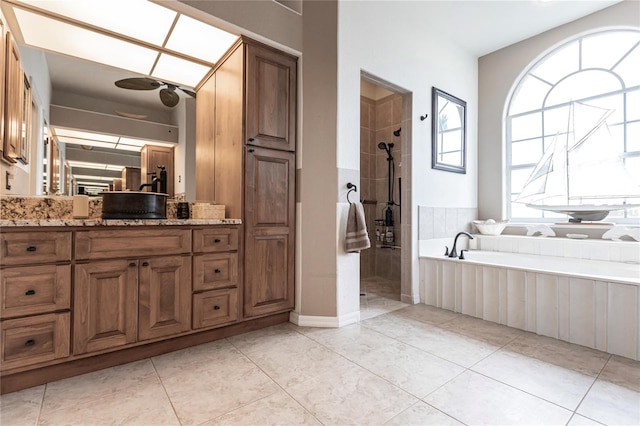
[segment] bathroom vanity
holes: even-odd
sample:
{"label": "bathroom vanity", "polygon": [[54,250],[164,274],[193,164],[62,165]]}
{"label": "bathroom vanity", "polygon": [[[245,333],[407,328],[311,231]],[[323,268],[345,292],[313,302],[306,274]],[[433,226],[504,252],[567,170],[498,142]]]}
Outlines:
{"label": "bathroom vanity", "polygon": [[258,315],[243,313],[243,294],[252,289],[243,289],[242,252],[239,220],[175,220],[123,221],[89,220],[25,221],[23,226],[4,226],[0,235],[1,248],[1,386],[4,393],[159,354],[287,321],[290,309],[274,310]]}

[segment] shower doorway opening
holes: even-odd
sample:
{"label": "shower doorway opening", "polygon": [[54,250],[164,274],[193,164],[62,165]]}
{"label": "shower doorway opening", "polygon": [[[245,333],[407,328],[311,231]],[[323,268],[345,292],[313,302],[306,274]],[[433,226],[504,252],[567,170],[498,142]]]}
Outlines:
{"label": "shower doorway opening", "polygon": [[360,188],[371,245],[370,249],[362,251],[360,255],[360,318],[365,319],[405,307],[411,299],[411,272],[402,266],[410,264],[407,257],[410,252],[404,248],[410,246],[410,225],[404,216],[409,205],[409,190],[410,116],[411,94],[363,72],[361,78],[360,119]]}

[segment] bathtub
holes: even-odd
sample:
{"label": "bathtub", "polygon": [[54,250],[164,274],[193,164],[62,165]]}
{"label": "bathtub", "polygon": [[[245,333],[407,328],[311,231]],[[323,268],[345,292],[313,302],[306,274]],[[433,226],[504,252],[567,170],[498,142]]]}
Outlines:
{"label": "bathtub", "polygon": [[465,260],[429,255],[420,257],[420,296],[423,303],[528,331],[630,358],[640,361],[640,263],[618,262],[487,251],[472,250],[464,253]]}

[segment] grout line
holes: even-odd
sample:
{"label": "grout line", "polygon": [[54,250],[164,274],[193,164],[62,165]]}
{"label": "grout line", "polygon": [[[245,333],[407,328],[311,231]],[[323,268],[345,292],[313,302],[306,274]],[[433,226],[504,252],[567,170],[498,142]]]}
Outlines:
{"label": "grout line", "polygon": [[[577,411],[599,378],[605,369],[608,364],[611,360],[613,356],[614,355],[610,354],[607,360],[603,365],[602,369],[600,371],[594,379],[594,380],[577,405],[574,411],[574,415],[577,414],[584,416],[581,414],[577,412]],[[599,421],[592,419],[590,419],[599,423],[601,423]]]}
{"label": "grout line", "polygon": [[151,363],[152,367],[161,386],[168,400],[174,414],[180,425],[182,425],[183,424],[179,416],[171,398],[167,390],[163,381],[158,372],[154,362],[153,357],[148,358],[148,359]]}
{"label": "grout line", "polygon": [[[306,412],[314,418],[319,424],[324,425],[317,417],[316,415],[309,410],[300,402],[295,398],[276,380],[267,372],[250,357],[250,355],[245,353],[232,342],[225,338],[225,340],[252,363],[264,374],[270,379],[286,394]],[[267,395],[269,396],[273,395],[278,392],[274,392],[273,394]],[[266,398],[267,396],[263,397]]]}
{"label": "grout line", "polygon": [[44,401],[48,385],[48,383],[45,383],[40,403],[40,406],[38,411],[38,415],[36,419],[35,425],[38,425],[42,416],[42,412],[44,407]]}

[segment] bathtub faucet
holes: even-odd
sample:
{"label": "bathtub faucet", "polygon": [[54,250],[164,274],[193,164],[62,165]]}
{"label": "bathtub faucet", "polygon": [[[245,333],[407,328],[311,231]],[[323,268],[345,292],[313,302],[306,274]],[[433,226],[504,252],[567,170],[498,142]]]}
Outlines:
{"label": "bathtub faucet", "polygon": [[464,232],[459,232],[455,237],[453,246],[451,250],[452,251],[447,254],[446,253],[444,254],[451,258],[456,258],[458,255],[456,250],[457,240],[461,235],[465,235],[470,239],[475,239],[472,235],[467,232],[462,231]]}

